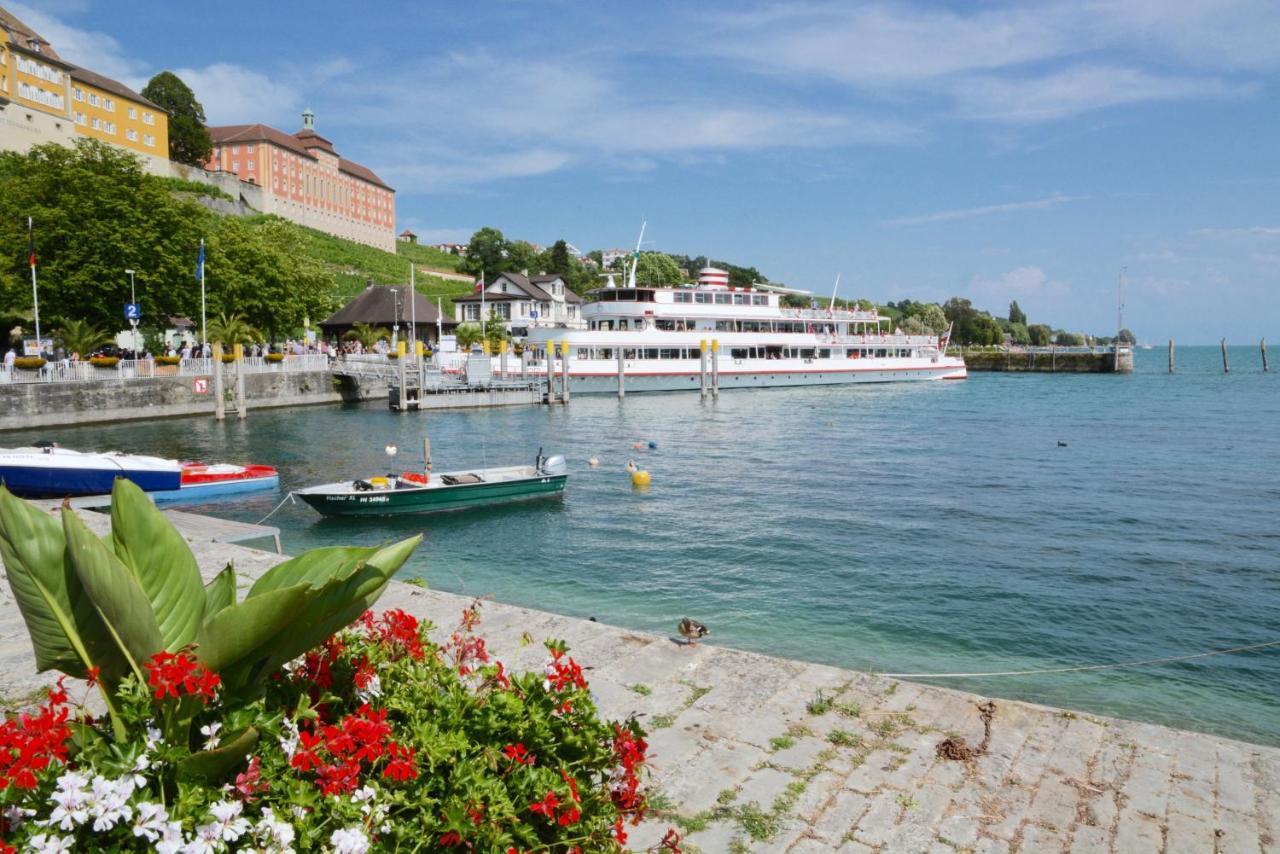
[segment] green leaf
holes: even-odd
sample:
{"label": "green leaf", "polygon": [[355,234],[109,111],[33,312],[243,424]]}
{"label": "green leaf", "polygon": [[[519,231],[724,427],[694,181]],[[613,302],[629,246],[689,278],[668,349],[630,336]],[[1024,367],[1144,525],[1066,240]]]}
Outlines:
{"label": "green leaf", "polygon": [[246,596],[246,600],[270,591],[291,586],[304,582],[319,586],[334,577],[351,573],[360,561],[369,559],[378,552],[376,548],[330,547],[311,550],[274,566],[255,581]]}
{"label": "green leaf", "polygon": [[178,774],[180,781],[216,785],[229,777],[230,773],[240,765],[257,744],[260,736],[259,731],[254,727],[250,726],[213,750],[206,750],[191,754],[178,762]]}
{"label": "green leaf", "polygon": [[141,664],[165,647],[150,602],[133,575],[69,508],[62,509],[63,528],[71,565],[110,634],[136,674],[143,679]]}
{"label": "green leaf", "polygon": [[67,558],[65,537],[58,521],[33,505],[16,498],[0,485],[0,553],[12,591],[27,626],[39,671],[57,669],[76,678],[85,678],[89,666],[99,666],[103,680],[116,680],[128,667],[105,625],[85,593]]}
{"label": "green leaf", "polygon": [[174,653],[193,641],[203,620],[205,605],[202,579],[194,556],[185,540],[141,488],[124,478],[117,478],[113,486],[111,511],[113,543],[116,557],[130,570],[151,606],[165,649]]}
{"label": "green leaf", "polygon": [[260,658],[269,654],[265,648],[271,640],[300,618],[306,603],[317,596],[320,591],[305,583],[281,589],[223,608],[204,624],[198,636],[196,654],[206,668],[226,677],[226,672],[250,656]]}
{"label": "green leaf", "polygon": [[236,580],[233,566],[229,563],[217,576],[205,586],[205,593],[206,601],[204,619],[206,623],[214,616],[225,608],[235,603],[236,589]]}

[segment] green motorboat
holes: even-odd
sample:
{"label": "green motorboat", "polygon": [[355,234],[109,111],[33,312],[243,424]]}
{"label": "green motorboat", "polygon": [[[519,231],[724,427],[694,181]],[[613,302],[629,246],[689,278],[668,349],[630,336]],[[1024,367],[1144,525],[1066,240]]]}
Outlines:
{"label": "green motorboat", "polygon": [[429,445],[424,473],[406,472],[401,475],[331,483],[297,490],[293,493],[320,513],[329,516],[379,516],[436,512],[562,494],[568,478],[564,456],[544,458],[540,450],[534,465],[511,466],[442,473],[431,473]]}

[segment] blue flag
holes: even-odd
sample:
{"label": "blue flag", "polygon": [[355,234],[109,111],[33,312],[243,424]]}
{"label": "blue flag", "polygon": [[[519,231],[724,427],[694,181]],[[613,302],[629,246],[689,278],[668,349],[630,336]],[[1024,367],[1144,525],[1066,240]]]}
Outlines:
{"label": "blue flag", "polygon": [[203,280],[203,270],[205,262],[205,249],[203,241],[200,246],[198,260],[195,275],[197,280]]}

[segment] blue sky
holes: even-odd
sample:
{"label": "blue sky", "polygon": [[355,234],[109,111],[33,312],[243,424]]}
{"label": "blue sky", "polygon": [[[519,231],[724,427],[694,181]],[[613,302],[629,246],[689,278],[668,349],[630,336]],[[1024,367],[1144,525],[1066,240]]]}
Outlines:
{"label": "blue sky", "polygon": [[194,87],[213,123],[264,122],[293,131],[307,105],[343,155],[367,164],[398,189],[398,219],[427,239],[464,241],[480,225],[546,245],[562,236],[584,250],[634,244],[641,219],[649,220],[646,247],[754,265],[772,279],[826,293],[839,272],[842,296],[941,300],[956,294],[1001,315],[1015,297],[1033,320],[1102,333],[1115,328],[1117,279],[1125,268],[1125,321],[1142,339],[1196,342],[1280,337],[1280,4],[1271,0],[1081,0],[1034,3],[607,3],[603,2],[373,3],[215,3],[216,15],[186,3],[29,0],[5,5],[43,33],[67,58],[140,87],[157,70],[174,69]]}

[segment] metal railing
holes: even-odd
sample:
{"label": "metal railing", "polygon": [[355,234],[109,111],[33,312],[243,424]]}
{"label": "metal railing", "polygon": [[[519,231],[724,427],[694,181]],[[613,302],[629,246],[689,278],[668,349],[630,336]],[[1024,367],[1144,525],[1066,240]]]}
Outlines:
{"label": "metal railing", "polygon": [[[211,376],[213,367],[212,358],[186,358],[175,364],[164,364],[152,359],[121,359],[113,366],[96,366],[86,361],[74,362],[63,360],[50,362],[38,369],[23,369],[0,366],[0,384],[66,383],[105,380],[124,381],[143,378]],[[301,355],[287,355],[281,360],[271,360],[263,356],[243,358],[240,362],[224,363],[224,372],[233,373],[238,370],[247,374],[284,372],[291,373],[329,370],[330,358],[324,354],[305,354]]]}

